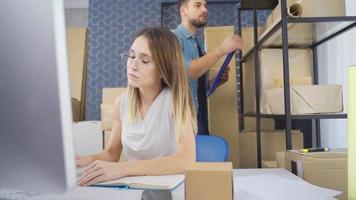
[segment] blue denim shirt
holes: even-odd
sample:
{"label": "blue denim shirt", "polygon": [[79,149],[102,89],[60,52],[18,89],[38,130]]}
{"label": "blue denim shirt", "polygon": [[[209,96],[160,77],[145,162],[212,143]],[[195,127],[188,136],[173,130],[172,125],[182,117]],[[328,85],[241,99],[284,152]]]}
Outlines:
{"label": "blue denim shirt", "polygon": [[[187,73],[188,73],[189,66],[192,60],[199,58],[199,55],[198,44],[202,50],[204,51],[204,44],[201,38],[197,37],[192,33],[187,30],[181,23],[173,32],[176,36],[181,46],[184,59],[184,66]],[[195,106],[196,111],[198,111],[198,79],[192,79],[188,77],[189,81],[189,83]]]}

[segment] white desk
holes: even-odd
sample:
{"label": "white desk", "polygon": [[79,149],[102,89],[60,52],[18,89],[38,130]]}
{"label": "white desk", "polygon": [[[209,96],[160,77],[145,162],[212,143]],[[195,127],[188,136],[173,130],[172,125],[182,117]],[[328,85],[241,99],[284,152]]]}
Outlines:
{"label": "white desk", "polygon": [[[78,187],[71,191],[70,191],[63,195],[58,196],[50,195],[41,195],[31,196],[27,199],[33,200],[62,199],[98,199],[117,200],[115,199],[136,200],[141,200],[142,190],[113,189],[111,188],[85,187]],[[288,171],[284,169],[235,169],[233,174],[234,176],[234,187],[235,195],[234,199],[237,200],[246,199],[250,200],[261,199],[255,197],[251,194],[244,193],[239,191],[242,187],[241,182],[239,185],[239,178],[245,177],[256,177],[256,175],[270,175],[277,176],[282,178],[289,179],[299,182],[304,182],[304,180],[294,175]],[[184,183],[172,191],[173,200],[184,200]],[[0,189],[0,200],[1,198],[1,191]],[[278,198],[273,198],[274,200],[278,200]],[[329,200],[336,198],[327,198]]]}

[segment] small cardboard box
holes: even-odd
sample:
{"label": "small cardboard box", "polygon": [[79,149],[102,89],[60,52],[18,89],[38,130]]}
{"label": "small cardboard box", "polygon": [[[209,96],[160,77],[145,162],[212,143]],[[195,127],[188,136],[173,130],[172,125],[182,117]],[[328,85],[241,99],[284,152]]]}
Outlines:
{"label": "small cardboard box", "polygon": [[[262,160],[276,160],[276,152],[284,151],[286,147],[285,136],[285,130],[277,130],[275,131],[265,131],[261,132],[261,152]],[[240,156],[241,168],[257,168],[257,152],[256,131],[243,131],[240,135]],[[298,149],[303,148],[303,133],[299,131],[293,130],[292,133],[292,145],[293,149]]]}
{"label": "small cardboard box", "polygon": [[338,149],[336,150],[332,150],[328,152],[324,152],[302,153],[298,150],[290,150],[286,152],[286,169],[288,170],[312,184],[322,187],[338,190],[344,192],[338,196],[338,199],[345,200],[347,199],[347,150],[343,149]]}
{"label": "small cardboard box", "polygon": [[204,163],[194,163],[186,169],[185,174],[185,200],[215,200],[217,199],[222,200],[233,200],[233,182],[232,167],[232,163],[228,162],[222,163]]}
{"label": "small cardboard box", "polygon": [[[291,113],[294,114],[302,114],[325,113],[336,113],[343,111],[342,85],[301,85],[299,86],[291,86],[290,91]],[[284,114],[284,88],[275,88],[273,89],[266,90],[263,96],[261,113],[272,114]]]}

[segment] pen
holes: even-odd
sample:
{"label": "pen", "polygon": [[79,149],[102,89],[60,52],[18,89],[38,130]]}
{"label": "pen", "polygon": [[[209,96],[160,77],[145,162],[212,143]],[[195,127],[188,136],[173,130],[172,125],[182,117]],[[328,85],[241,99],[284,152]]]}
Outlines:
{"label": "pen", "polygon": [[329,150],[328,148],[324,148],[320,147],[322,148],[312,148],[302,149],[301,153],[302,151],[302,153],[317,152],[325,152]]}

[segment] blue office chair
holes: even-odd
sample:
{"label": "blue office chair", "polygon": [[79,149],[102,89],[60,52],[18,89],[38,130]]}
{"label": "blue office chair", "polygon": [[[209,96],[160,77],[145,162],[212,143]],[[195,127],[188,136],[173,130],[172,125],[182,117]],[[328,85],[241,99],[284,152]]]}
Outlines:
{"label": "blue office chair", "polygon": [[196,158],[197,162],[226,162],[228,158],[228,145],[225,139],[221,137],[212,135],[197,135],[195,136],[196,144]]}

